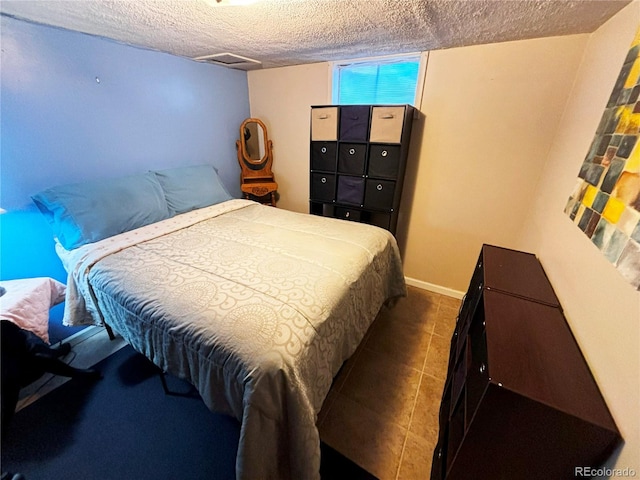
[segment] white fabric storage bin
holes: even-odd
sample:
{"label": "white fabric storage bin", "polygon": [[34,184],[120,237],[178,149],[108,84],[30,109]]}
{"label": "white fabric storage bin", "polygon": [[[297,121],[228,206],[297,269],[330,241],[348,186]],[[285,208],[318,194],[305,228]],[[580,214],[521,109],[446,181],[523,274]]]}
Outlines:
{"label": "white fabric storage bin", "polygon": [[311,127],[311,141],[336,141],[338,136],[338,107],[325,107],[321,108],[312,108]]}
{"label": "white fabric storage bin", "polygon": [[404,119],[405,106],[393,106],[389,107],[381,106],[374,106],[372,110],[372,115],[370,137],[370,142],[391,143],[400,143],[401,139]]}

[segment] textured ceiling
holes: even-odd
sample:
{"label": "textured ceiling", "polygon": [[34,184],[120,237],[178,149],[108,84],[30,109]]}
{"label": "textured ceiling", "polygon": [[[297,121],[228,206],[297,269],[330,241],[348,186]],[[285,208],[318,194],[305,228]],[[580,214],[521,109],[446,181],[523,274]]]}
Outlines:
{"label": "textured ceiling", "polygon": [[227,52],[262,61],[264,68],[298,64],[395,54],[532,38],[592,32],[627,4],[629,0],[377,0],[260,0],[250,5],[231,6],[217,3],[213,0],[73,0],[17,1],[1,0],[0,11],[4,14],[36,22],[113,39],[124,43],[192,58]]}

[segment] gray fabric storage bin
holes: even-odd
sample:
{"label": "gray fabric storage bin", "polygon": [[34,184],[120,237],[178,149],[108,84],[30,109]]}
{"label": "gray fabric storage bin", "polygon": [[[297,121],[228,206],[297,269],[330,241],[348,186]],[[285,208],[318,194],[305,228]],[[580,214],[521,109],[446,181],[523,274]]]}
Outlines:
{"label": "gray fabric storage bin", "polygon": [[340,106],[340,135],[339,139],[342,141],[367,141],[369,132],[369,120],[370,106]]}
{"label": "gray fabric storage bin", "polygon": [[362,177],[346,176],[342,175],[338,177],[337,202],[352,205],[362,205],[363,201],[365,186],[365,179]]}

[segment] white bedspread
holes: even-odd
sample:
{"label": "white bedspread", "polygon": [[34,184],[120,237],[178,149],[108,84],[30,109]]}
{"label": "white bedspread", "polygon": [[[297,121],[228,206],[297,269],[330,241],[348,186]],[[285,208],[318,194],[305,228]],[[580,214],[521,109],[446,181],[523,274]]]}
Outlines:
{"label": "white bedspread", "polygon": [[236,468],[237,479],[319,479],[320,443],[315,421],[336,372],[357,347],[383,303],[406,293],[401,261],[395,240],[390,233],[372,226],[275,209],[244,200],[234,200],[192,212],[68,252],[59,250],[69,274],[65,320],[69,325],[106,322],[138,350],[164,370],[193,382],[209,409],[234,415],[242,423]]}

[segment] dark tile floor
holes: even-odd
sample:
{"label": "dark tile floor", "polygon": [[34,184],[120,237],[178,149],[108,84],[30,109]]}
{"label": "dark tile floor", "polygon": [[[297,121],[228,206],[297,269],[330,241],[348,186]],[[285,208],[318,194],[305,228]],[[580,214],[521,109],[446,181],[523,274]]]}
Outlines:
{"label": "dark tile floor", "polygon": [[426,479],[430,476],[431,458],[438,434],[438,413],[446,372],[450,340],[461,300],[408,286],[409,294],[390,309],[383,309],[374,322],[354,356],[347,361],[338,375],[321,411],[318,420],[321,439],[380,479]]}
{"label": "dark tile floor", "polygon": [[[380,479],[429,479],[432,454],[438,435],[438,411],[446,373],[449,345],[460,303],[457,299],[408,286],[408,296],[402,299],[391,309],[383,309],[375,320],[355,354],[347,361],[338,375],[319,415],[318,424],[322,440]],[[85,330],[72,338],[73,352],[66,361],[81,368],[91,366],[126,344],[120,339],[109,341],[104,329],[96,327]],[[47,375],[39,381],[22,391],[18,408],[22,408],[68,380]]]}

